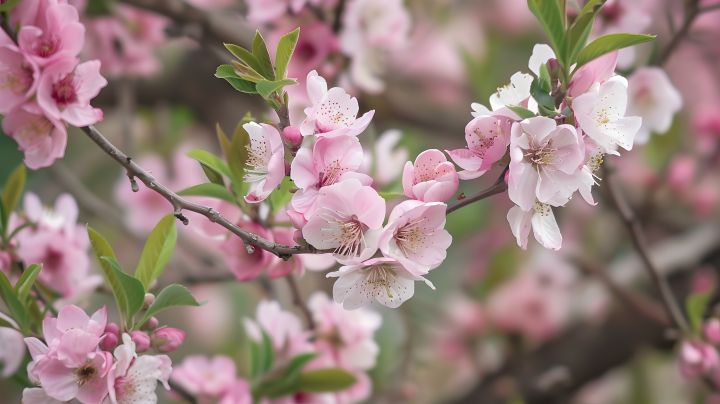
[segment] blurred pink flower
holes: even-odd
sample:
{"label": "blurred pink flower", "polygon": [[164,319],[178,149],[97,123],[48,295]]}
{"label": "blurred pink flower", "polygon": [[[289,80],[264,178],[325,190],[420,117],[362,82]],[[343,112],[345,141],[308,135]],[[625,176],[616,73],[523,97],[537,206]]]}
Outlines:
{"label": "blurred pink flower", "polygon": [[517,243],[523,250],[527,249],[528,238],[531,227],[535,238],[543,247],[554,250],[559,250],[562,245],[562,236],[554,216],[551,206],[536,200],[535,204],[531,207],[529,211],[524,211],[521,207],[517,206],[512,207],[508,213],[507,218],[513,234],[517,238]]}
{"label": "blurred pink flower", "polygon": [[681,374],[687,378],[695,378],[703,376],[716,369],[720,361],[718,354],[715,348],[700,341],[693,341],[687,340],[682,342],[679,354],[679,364]]}
{"label": "blurred pink flower", "polygon": [[715,210],[717,208],[720,201],[720,195],[716,184],[717,178],[712,178],[706,181],[703,181],[691,191],[690,200],[696,217],[703,219],[709,217]]}
{"label": "blurred pink flower", "polygon": [[22,53],[20,49],[14,45],[5,45],[0,47],[0,114],[7,115],[17,108],[34,94],[38,84],[40,75],[40,71],[36,63]]}
{"label": "blurred pink flower", "polygon": [[[24,341],[23,334],[11,328],[5,327],[0,327],[0,363],[2,363],[3,368],[0,374],[3,378],[8,378],[17,372],[25,356],[26,350],[26,345]],[[0,319],[4,320],[19,329],[15,321],[3,313],[0,313]]]}
{"label": "blurred pink flower", "polygon": [[444,202],[451,198],[457,191],[459,183],[458,175],[453,164],[447,161],[447,159],[441,151],[435,149],[431,149],[423,152],[417,156],[414,164],[408,160],[405,166],[402,179],[403,189],[403,194],[408,197],[425,202]]}
{"label": "blurred pink flower", "polygon": [[[275,279],[287,276],[296,270],[299,276],[303,276],[304,272],[304,268],[302,262],[298,256],[293,255],[286,261],[281,258],[274,256],[268,268],[267,272],[268,278]],[[295,231],[293,228],[283,227],[275,227],[270,231],[272,232],[274,241],[279,244],[291,246],[298,245],[292,237]]]}
{"label": "blurred pink flower", "polygon": [[[308,0],[247,0],[248,12],[247,19],[254,24],[262,24],[272,22],[281,18],[290,10],[296,14],[301,11],[307,1]],[[319,2],[317,1],[312,1],[313,5]]]}
{"label": "blurred pink flower", "polygon": [[107,385],[109,394],[109,401],[113,404],[136,403],[157,403],[157,396],[155,392],[157,382],[160,381],[164,386],[166,390],[170,390],[168,380],[172,371],[170,358],[165,355],[149,355],[137,356],[135,344],[128,334],[123,334],[123,344],[114,351],[116,360],[108,375]]}
{"label": "blurred pink flower", "polygon": [[262,342],[263,337],[261,332],[265,331],[273,342],[273,346],[276,352],[276,356],[284,359],[288,359],[300,353],[306,352],[314,350],[313,346],[308,340],[312,333],[303,330],[302,324],[299,318],[291,312],[282,310],[279,302],[263,300],[257,304],[255,320],[244,318],[243,322],[245,330],[249,338],[257,342]]}
{"label": "blurred pink flower", "polygon": [[67,131],[64,123],[59,119],[48,117],[36,102],[25,103],[20,109],[8,113],[2,121],[3,132],[15,139],[18,144],[18,150],[25,153],[24,162],[28,168],[35,170],[53,165],[55,160],[64,157],[67,141]]}
{"label": "blurred pink flower", "polygon": [[697,150],[702,154],[709,154],[713,151],[720,140],[720,114],[717,113],[719,106],[707,106],[700,109],[693,114],[691,123],[694,134],[697,136],[699,145],[698,144]]}
{"label": "blurred pink flower", "polygon": [[668,184],[676,190],[681,191],[685,190],[693,183],[696,173],[697,168],[696,159],[690,156],[675,156],[670,163],[667,173],[668,177]]}
{"label": "blurred pink flower", "polygon": [[354,310],[371,303],[376,302],[391,308],[396,308],[414,295],[414,281],[424,281],[430,288],[435,289],[430,281],[421,276],[415,276],[396,260],[384,257],[371,259],[361,263],[341,267],[338,271],[329,273],[326,277],[339,277],[333,287],[333,298],[338,303],[342,303],[345,310]]}
{"label": "blurred pink flower", "polygon": [[384,256],[395,259],[414,275],[424,275],[441,264],[446,258],[447,250],[452,242],[452,236],[444,228],[447,205],[439,202],[424,203],[416,200],[409,200],[403,202],[394,208],[389,217],[388,221],[379,238],[379,247]]}
{"label": "blurred pink flower", "polygon": [[703,326],[703,334],[708,341],[716,345],[720,344],[720,321],[716,318],[712,318],[707,320]]}
{"label": "blurred pink flower", "polygon": [[[239,281],[246,281],[254,279],[276,258],[273,254],[259,247],[253,245],[254,249],[254,253],[248,253],[243,240],[235,236],[230,236],[219,248],[223,251],[226,264]],[[273,241],[272,233],[254,221],[245,220],[238,223],[238,226],[249,232],[269,240]]]}
{"label": "blurred pink flower", "polygon": [[372,174],[373,188],[380,189],[386,185],[393,183],[397,178],[401,176],[406,162],[408,161],[409,155],[408,150],[403,146],[398,147],[398,144],[402,138],[402,131],[395,129],[389,129],[382,133],[375,142],[373,151],[368,149],[363,150],[363,161],[358,171],[367,174]]}
{"label": "blurred pink flower", "polygon": [[[619,33],[629,33],[640,34],[645,33],[652,22],[652,17],[648,10],[657,6],[655,2],[644,0],[609,0],[602,9],[601,13],[595,21],[590,40],[590,42],[601,36]],[[636,47],[630,47],[619,50],[618,67],[621,69],[627,69],[631,67],[635,61]]]}
{"label": "blurred pink flower", "polygon": [[252,166],[253,169],[248,170],[243,181],[251,183],[250,192],[244,199],[249,203],[258,203],[266,199],[270,194],[282,181],[285,175],[284,145],[280,134],[276,128],[267,124],[258,124],[253,121],[242,126],[249,134],[251,145],[248,149],[247,165]]}
{"label": "blurred pink flower", "polygon": [[[315,22],[299,26],[301,32],[288,68],[287,76],[299,79],[300,87],[306,85],[305,79],[311,71],[322,69],[329,55],[338,50],[338,40],[330,25],[322,22]],[[297,28],[297,22],[288,20],[282,20],[270,34],[268,43],[277,44],[281,36]],[[273,54],[275,46],[269,46],[269,51]]]}
{"label": "blurred pink flower", "polygon": [[663,134],[669,130],[675,114],[683,107],[683,101],[680,92],[674,87],[667,74],[661,67],[644,67],[637,70],[628,79],[628,96],[627,115],[642,117],[642,125],[635,136],[635,144],[644,144],[649,141],[651,132]]}
{"label": "blurred pink flower", "polygon": [[235,364],[231,358],[218,355],[209,360],[206,356],[197,355],[186,357],[181,365],[175,367],[172,372],[170,378],[173,382],[177,383],[190,393],[196,395],[216,397],[220,397],[232,389],[236,379],[236,368]]}
{"label": "blurred pink flower", "polygon": [[492,164],[499,160],[506,154],[510,139],[511,129],[513,121],[509,118],[501,115],[479,116],[468,123],[465,129],[465,137],[467,144],[467,148],[446,151],[457,165],[465,170],[458,173],[459,179],[467,180],[479,177],[491,168]]}
{"label": "blurred pink flower", "polygon": [[94,60],[79,64],[76,57],[66,57],[45,68],[39,83],[37,93],[38,103],[48,117],[55,119],[62,119],[72,125],[80,127],[96,123],[103,120],[103,113],[101,109],[91,107],[90,102],[108,83],[106,79],[100,75],[100,61]]}
{"label": "blurred pink flower", "polygon": [[302,229],[303,236],[307,242],[319,249],[334,249],[335,258],[340,262],[358,262],[370,258],[377,250],[377,240],[385,215],[385,201],[375,190],[368,186],[364,186],[356,179],[352,178],[324,188],[317,202],[319,208],[308,218],[308,222]]}
{"label": "blurred pink flower", "polygon": [[78,10],[73,6],[68,4],[55,4],[47,8],[44,14],[44,18],[38,18],[37,25],[25,25],[18,31],[18,43],[24,54],[40,66],[47,66],[64,58],[77,56],[83,48],[85,33],[85,26],[79,22]]}
{"label": "blurred pink flower", "polygon": [[223,396],[218,404],[253,404],[253,398],[251,393],[251,389],[248,382],[243,379],[238,379],[232,386]]}

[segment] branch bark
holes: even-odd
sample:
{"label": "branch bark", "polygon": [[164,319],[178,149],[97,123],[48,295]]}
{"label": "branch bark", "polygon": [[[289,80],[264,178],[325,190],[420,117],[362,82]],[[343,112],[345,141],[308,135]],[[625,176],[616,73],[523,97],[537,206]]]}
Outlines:
{"label": "branch bark", "polygon": [[704,10],[699,7],[699,0],[690,0],[685,2],[684,13],[684,20],[682,25],[655,61],[654,65],[659,66],[663,66],[669,59],[671,55],[677,47],[685,38],[688,34],[691,26],[699,14],[709,10]]}
{"label": "branch bark", "polygon": [[300,291],[299,286],[294,276],[291,274],[285,277],[287,280],[293,296],[293,303],[302,311],[307,323],[308,330],[315,330],[315,323],[311,312],[302,296]]}
{"label": "branch bark", "polygon": [[465,206],[504,192],[508,189],[505,180],[505,175],[510,167],[507,165],[495,183],[490,187],[478,193],[460,200],[449,205],[446,211],[446,215],[447,215]]}

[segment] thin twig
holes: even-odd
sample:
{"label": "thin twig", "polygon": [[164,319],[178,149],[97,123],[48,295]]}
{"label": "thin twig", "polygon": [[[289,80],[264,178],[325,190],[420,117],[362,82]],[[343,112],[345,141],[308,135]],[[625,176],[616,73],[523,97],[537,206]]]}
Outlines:
{"label": "thin twig", "polygon": [[674,35],[669,43],[662,51],[653,64],[657,66],[662,66],[667,62],[674,51],[687,35],[691,26],[696,18],[702,11],[699,6],[699,0],[690,0],[685,2],[684,16],[684,20],[682,25],[678,31]]}
{"label": "thin twig", "polygon": [[315,330],[315,323],[313,318],[312,313],[306,304],[301,294],[299,287],[295,278],[293,274],[288,275],[284,278],[287,279],[293,298],[293,303],[302,311],[304,316],[306,320],[307,326],[309,330]]}
{"label": "thin twig", "polygon": [[197,399],[190,393],[176,383],[171,379],[167,382],[172,391],[180,396],[185,400],[192,404],[197,404]]}
{"label": "thin twig", "polygon": [[346,0],[339,0],[338,4],[335,10],[335,14],[333,23],[332,28],[334,33],[339,33],[339,32],[342,27],[342,17],[345,7]]}
{"label": "thin twig", "polygon": [[449,205],[446,211],[446,215],[451,213],[456,210],[470,204],[504,192],[507,190],[507,184],[505,181],[505,175],[509,167],[507,165],[495,183],[490,187],[478,193],[460,200]]}
{"label": "thin twig", "polygon": [[651,279],[657,290],[668,313],[671,317],[676,325],[684,332],[689,332],[690,328],[664,276],[660,275],[648,252],[648,244],[640,222],[638,218],[625,199],[614,178],[615,168],[607,161],[603,168],[604,172],[603,178],[606,185],[605,189],[608,195],[613,202],[618,213],[623,222],[642,261],[648,275]]}
{"label": "thin twig", "polygon": [[291,124],[289,116],[289,110],[288,106],[283,104],[282,108],[276,111],[279,121],[278,126],[281,134],[286,127],[292,126],[291,125]]}

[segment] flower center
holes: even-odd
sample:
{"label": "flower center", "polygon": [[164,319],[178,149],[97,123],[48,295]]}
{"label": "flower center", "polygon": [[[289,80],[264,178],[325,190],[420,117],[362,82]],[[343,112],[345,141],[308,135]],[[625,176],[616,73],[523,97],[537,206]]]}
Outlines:
{"label": "flower center", "polygon": [[7,68],[3,70],[0,70],[0,89],[9,88],[14,93],[19,95],[25,93],[31,87],[33,80],[32,69],[28,66],[23,66],[19,69]]}
{"label": "flower center", "polygon": [[74,81],[74,73],[70,73],[53,85],[52,95],[58,104],[65,105],[71,104],[77,101],[77,93],[76,84]]}
{"label": "flower center", "polygon": [[355,215],[348,217],[333,217],[326,214],[324,217],[328,224],[334,225],[332,229],[323,229],[333,231],[332,236],[338,244],[338,246],[333,253],[350,258],[358,256],[362,250],[365,243],[364,236],[364,227]]}
{"label": "flower center", "polygon": [[334,160],[330,165],[326,167],[325,171],[320,173],[319,182],[319,186],[329,186],[335,184],[338,180],[340,176],[344,171],[344,170],[340,165],[338,160]]}
{"label": "flower center", "polygon": [[130,398],[137,393],[138,386],[135,380],[127,377],[120,377],[115,379],[115,388],[118,404],[123,404],[128,403],[136,401],[129,401],[129,397]]}
{"label": "flower center", "polygon": [[75,371],[75,375],[78,381],[78,387],[82,386],[88,382],[92,382],[93,380],[99,373],[97,369],[92,361],[89,361],[80,367]]}
{"label": "flower center", "polygon": [[540,214],[542,216],[547,216],[551,213],[551,209],[550,205],[541,202],[537,200],[536,200],[534,205],[533,208],[536,214]]}
{"label": "flower center", "polygon": [[56,53],[59,49],[60,44],[58,40],[57,36],[51,35],[42,35],[34,44],[33,50],[38,56],[43,57],[48,57]]}
{"label": "flower center", "polygon": [[258,141],[251,139],[251,145],[247,145],[248,155],[246,164],[255,168],[253,169],[248,169],[245,178],[245,182],[255,182],[264,179],[268,173],[268,164],[269,158],[267,144],[266,140]]}
{"label": "flower center", "polygon": [[394,298],[391,292],[390,287],[397,277],[396,274],[389,265],[385,264],[371,266],[361,269],[364,271],[370,271],[364,281],[365,285],[362,285],[369,287],[372,291],[372,296],[378,296],[384,292],[390,299]]}
{"label": "flower center", "polygon": [[552,148],[545,145],[537,149],[533,150],[526,154],[530,159],[532,163],[540,165],[547,165],[554,164],[555,153],[557,152],[557,148]]}
{"label": "flower center", "polygon": [[[395,236],[397,246],[407,259],[410,253],[411,252],[416,254],[418,249],[424,242],[426,234],[422,230],[419,225],[426,219],[424,218],[420,218],[409,222],[403,226],[399,228]],[[428,234],[432,236],[432,233]]]}

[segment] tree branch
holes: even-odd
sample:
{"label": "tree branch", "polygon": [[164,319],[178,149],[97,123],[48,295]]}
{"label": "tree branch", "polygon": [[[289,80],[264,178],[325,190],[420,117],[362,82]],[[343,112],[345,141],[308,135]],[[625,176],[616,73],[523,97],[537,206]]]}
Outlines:
{"label": "tree branch", "polygon": [[509,168],[507,165],[497,180],[492,186],[478,193],[460,200],[449,205],[446,211],[446,216],[456,210],[473,203],[504,192],[507,190],[507,184],[505,181],[505,175]]}
{"label": "tree branch", "polygon": [[688,34],[691,26],[698,15],[703,11],[699,6],[699,0],[690,0],[685,2],[684,15],[684,19],[683,24],[657,58],[653,64],[657,66],[663,66],[669,59],[672,53]]}
{"label": "tree branch", "polygon": [[170,391],[171,391],[179,395],[183,399],[187,401],[192,404],[197,404],[197,399],[191,394],[172,380],[169,380],[168,383],[171,389]]}
{"label": "tree branch", "polygon": [[307,326],[309,330],[315,330],[315,323],[311,312],[303,298],[296,280],[294,276],[291,274],[285,277],[290,287],[293,298],[293,303],[302,311],[304,316],[306,320]]}

